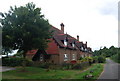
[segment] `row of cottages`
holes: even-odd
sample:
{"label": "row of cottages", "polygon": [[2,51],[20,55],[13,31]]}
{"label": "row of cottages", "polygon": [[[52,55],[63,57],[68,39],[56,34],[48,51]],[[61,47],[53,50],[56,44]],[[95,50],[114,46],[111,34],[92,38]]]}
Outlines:
{"label": "row of cottages", "polygon": [[61,30],[57,29],[59,28],[53,27],[52,26],[51,31],[55,31],[53,33],[53,37],[50,39],[48,40],[52,41],[48,43],[48,47],[47,50],[38,50],[40,49],[35,50],[31,50],[27,52],[27,58],[32,59],[34,61],[47,62],[57,64],[61,64],[67,62],[65,63],[77,62],[78,59],[79,61],[80,57],[84,57],[93,55],[92,54],[92,51],[90,47],[87,47],[87,41],[84,45],[84,43],[79,41],[79,36],[77,36],[77,39],[73,37],[68,34],[64,34],[64,24],[62,23],[59,25],[61,26]]}

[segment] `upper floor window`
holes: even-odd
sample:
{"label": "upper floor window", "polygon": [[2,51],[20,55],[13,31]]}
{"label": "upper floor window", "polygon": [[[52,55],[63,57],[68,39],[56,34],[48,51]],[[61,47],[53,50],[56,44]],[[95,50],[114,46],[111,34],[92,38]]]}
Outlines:
{"label": "upper floor window", "polygon": [[40,61],[43,61],[43,55],[41,53],[40,57]]}
{"label": "upper floor window", "polygon": [[68,59],[68,54],[64,54],[64,61],[67,61]]}
{"label": "upper floor window", "polygon": [[84,49],[85,48],[81,47],[81,50],[84,51]]}
{"label": "upper floor window", "polygon": [[72,46],[75,47],[75,45],[76,44],[72,43]]}
{"label": "upper floor window", "polygon": [[64,43],[64,45],[67,46],[67,42],[65,38]]}
{"label": "upper floor window", "polygon": [[86,51],[87,51],[86,47],[85,50]]}

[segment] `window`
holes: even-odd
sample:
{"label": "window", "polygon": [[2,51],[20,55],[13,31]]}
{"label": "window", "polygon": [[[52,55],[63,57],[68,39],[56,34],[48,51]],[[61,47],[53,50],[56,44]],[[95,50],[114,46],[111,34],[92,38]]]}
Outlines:
{"label": "window", "polygon": [[67,42],[65,38],[64,43],[64,45],[67,46]]}
{"label": "window", "polygon": [[75,47],[75,45],[76,44],[72,43],[72,46]]}
{"label": "window", "polygon": [[41,53],[40,57],[40,61],[43,61],[43,55]]}
{"label": "window", "polygon": [[64,61],[67,61],[68,59],[68,54],[64,54]]}
{"label": "window", "polygon": [[84,51],[84,49],[85,48],[81,47],[81,50]]}
{"label": "window", "polygon": [[72,54],[72,60],[76,60],[76,55],[74,54]]}
{"label": "window", "polygon": [[85,50],[86,51],[87,51],[86,47]]}

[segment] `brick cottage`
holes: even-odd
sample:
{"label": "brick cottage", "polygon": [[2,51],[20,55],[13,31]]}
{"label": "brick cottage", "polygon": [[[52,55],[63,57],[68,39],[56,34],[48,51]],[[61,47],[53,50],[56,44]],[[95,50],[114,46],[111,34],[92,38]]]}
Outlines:
{"label": "brick cottage", "polygon": [[48,48],[45,50],[35,49],[37,50],[31,50],[27,52],[27,58],[32,59],[34,61],[39,61],[43,63],[45,62],[57,64],[61,64],[67,62],[67,63],[76,62],[81,58],[79,57],[84,57],[82,58],[89,56],[93,55],[92,54],[92,51],[90,47],[87,47],[87,41],[84,45],[84,43],[79,41],[79,37],[77,34],[77,39],[73,37],[68,34],[65,34],[64,31],[64,24],[62,23],[59,25],[61,26],[61,30],[60,30],[57,28],[52,26],[50,31],[53,31],[53,35],[51,39],[48,40],[52,41],[48,43]]}

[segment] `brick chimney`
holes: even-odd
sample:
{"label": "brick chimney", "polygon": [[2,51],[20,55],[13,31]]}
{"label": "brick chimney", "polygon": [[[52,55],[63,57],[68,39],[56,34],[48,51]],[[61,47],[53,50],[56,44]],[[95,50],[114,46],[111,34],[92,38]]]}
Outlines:
{"label": "brick chimney", "polygon": [[64,24],[62,23],[60,24],[61,28],[61,30],[64,34]]}
{"label": "brick chimney", "polygon": [[85,44],[86,44],[87,47],[87,40]]}
{"label": "brick chimney", "polygon": [[77,35],[77,39],[79,42],[79,35]]}

